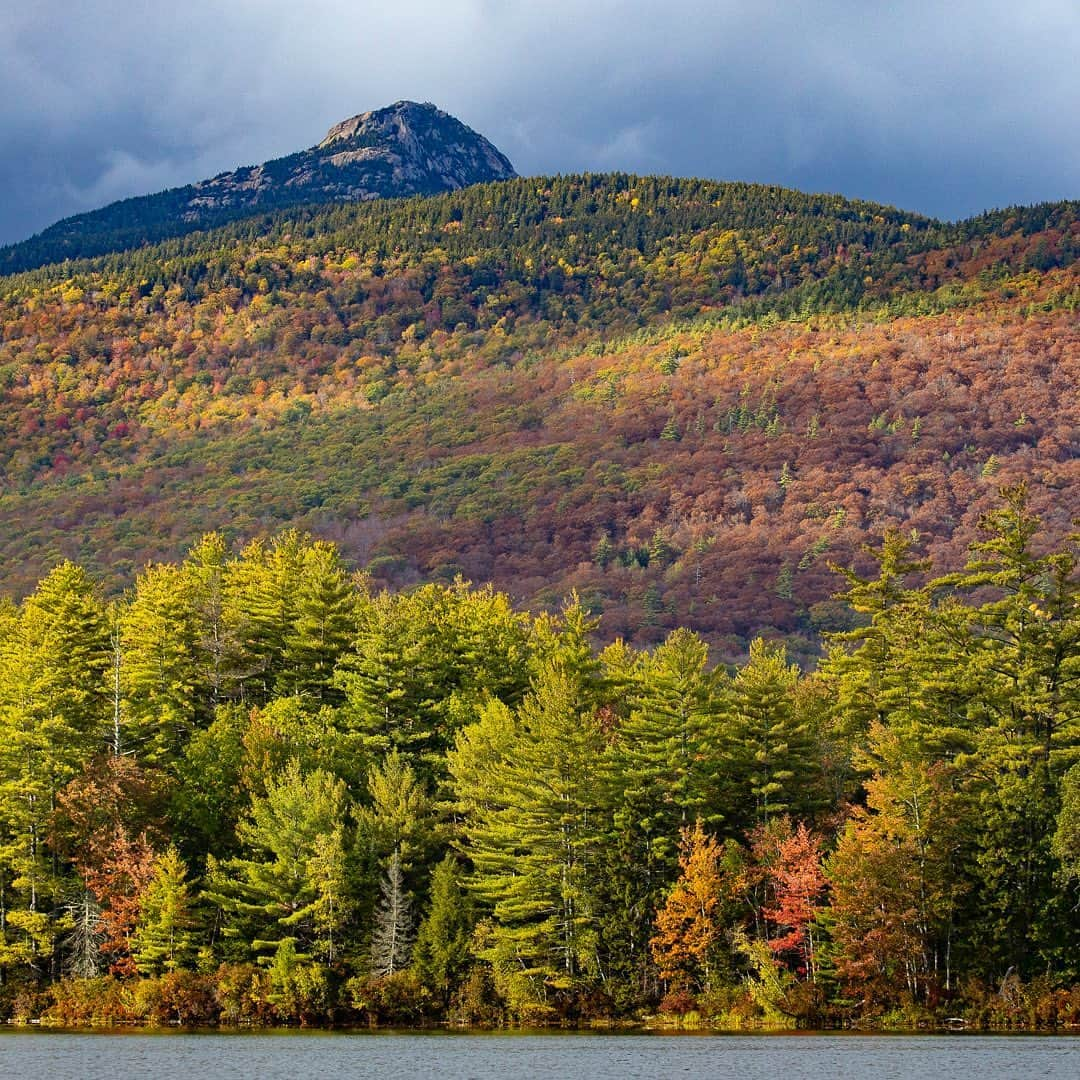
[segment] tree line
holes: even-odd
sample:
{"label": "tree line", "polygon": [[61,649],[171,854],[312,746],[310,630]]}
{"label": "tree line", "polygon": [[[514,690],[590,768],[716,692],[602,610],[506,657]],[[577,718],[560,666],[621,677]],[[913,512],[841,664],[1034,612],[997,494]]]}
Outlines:
{"label": "tree line", "polygon": [[524,614],[502,593],[457,582],[391,594],[348,572],[334,546],[291,531],[235,551],[209,534],[180,563],[149,565],[122,599],[105,603],[87,573],[61,563],[21,602],[0,607],[0,1009],[8,1016],[80,1022],[137,1018],[189,1022],[538,1022],[652,1014],[705,1016],[719,1023],[795,1024],[964,1014],[994,1023],[1057,1023],[1076,1016],[1080,931],[1080,664],[1076,537],[1048,552],[1022,486],[1004,489],[962,571],[935,577],[910,538],[892,530],[873,551],[874,574],[839,571],[851,620],[814,672],[800,672],[777,641],[756,639],[742,665],[714,667],[699,636],[677,629],[652,651],[593,643],[594,619],[573,599],[559,614]]}

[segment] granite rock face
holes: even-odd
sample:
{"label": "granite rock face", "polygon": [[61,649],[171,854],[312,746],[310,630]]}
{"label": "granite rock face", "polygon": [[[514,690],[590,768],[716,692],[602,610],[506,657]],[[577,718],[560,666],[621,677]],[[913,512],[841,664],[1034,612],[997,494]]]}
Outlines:
{"label": "granite rock face", "polygon": [[311,149],[254,167],[243,168],[196,184],[184,214],[185,220],[196,221],[208,210],[242,206],[254,207],[280,201],[283,191],[290,193],[290,201],[357,201],[375,198],[433,194],[483,182],[513,178],[516,174],[510,162],[486,139],[434,105],[402,101],[383,109],[360,114],[334,126],[320,143]]}

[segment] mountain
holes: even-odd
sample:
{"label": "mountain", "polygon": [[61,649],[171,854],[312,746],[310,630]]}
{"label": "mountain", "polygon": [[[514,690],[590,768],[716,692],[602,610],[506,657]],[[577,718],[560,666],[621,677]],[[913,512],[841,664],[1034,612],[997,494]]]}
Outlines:
{"label": "mountain", "polygon": [[374,199],[434,194],[486,182],[510,179],[516,175],[510,162],[487,140],[434,105],[400,101],[386,108],[361,114],[333,126],[318,146],[255,166],[244,167],[192,185],[123,201],[60,221],[29,240],[0,249],[0,273],[15,272],[58,261],[95,256],[214,227],[256,212],[312,203],[354,202]]}
{"label": "mountain", "polygon": [[392,588],[462,576],[495,584],[532,609],[556,606],[572,588],[601,619],[601,633],[649,645],[677,624],[693,627],[733,658],[756,632],[785,636],[799,659],[813,657],[821,631],[845,625],[831,563],[873,569],[862,548],[892,527],[914,536],[941,572],[959,566],[1000,486],[1026,479],[1049,545],[1059,542],[1080,510],[1080,203],[1008,209],[951,226],[875,204],[763,186],[615,174],[508,180],[426,198],[280,210],[158,245],[0,279],[0,589],[23,593],[60,557],[82,562],[112,590],[127,586],[148,560],[178,558],[203,531],[218,529],[236,542],[292,524],[338,543],[351,563]]}

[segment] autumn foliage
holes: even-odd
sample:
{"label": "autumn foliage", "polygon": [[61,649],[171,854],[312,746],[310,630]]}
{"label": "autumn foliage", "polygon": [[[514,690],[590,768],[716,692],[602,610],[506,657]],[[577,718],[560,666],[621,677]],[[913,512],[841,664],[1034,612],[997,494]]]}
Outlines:
{"label": "autumn foliage", "polygon": [[797,657],[814,655],[821,631],[842,629],[829,564],[859,560],[859,544],[891,527],[917,531],[940,569],[957,568],[998,485],[1027,476],[1050,538],[1066,534],[1076,491],[1077,216],[1071,203],[1000,214],[949,227],[878,206],[748,186],[618,176],[512,181],[435,199],[317,211],[0,281],[0,428],[2,581],[24,593],[57,556],[79,560],[116,586],[151,560],[173,559],[207,530],[248,537],[294,524],[335,542],[353,564],[395,589],[428,579],[490,581],[533,608],[554,607],[573,587],[602,618],[601,633],[651,646],[680,624],[698,630],[731,661],[765,628],[784,634]]}
{"label": "autumn foliage", "polygon": [[964,1014],[988,1024],[1060,1024],[1075,1016],[1080,944],[1080,625],[1076,541],[1080,226],[1075,203],[1018,209],[950,225],[836,197],[659,178],[587,176],[513,181],[430,200],[295,212],[88,263],[54,266],[0,281],[0,567],[12,597],[0,601],[0,1016],[66,1022],[247,1023],[564,1022],[665,1012],[727,1024],[918,1023]]}
{"label": "autumn foliage", "polygon": [[661,978],[707,984],[710,968],[710,957],[720,940],[721,926],[716,915],[722,891],[718,863],[721,852],[717,841],[706,834],[700,822],[682,829],[679,854],[680,877],[656,917],[656,934],[650,939],[650,949]]}

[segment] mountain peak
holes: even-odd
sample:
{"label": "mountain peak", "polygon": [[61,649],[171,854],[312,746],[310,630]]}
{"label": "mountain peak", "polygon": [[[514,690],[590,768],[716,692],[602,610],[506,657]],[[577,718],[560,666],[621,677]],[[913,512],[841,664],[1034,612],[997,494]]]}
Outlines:
{"label": "mountain peak", "polygon": [[456,189],[483,180],[512,179],[516,174],[512,165],[488,140],[433,104],[402,100],[384,108],[359,114],[336,124],[312,152],[334,150],[329,160],[338,166],[380,160],[389,161],[399,178],[408,182],[434,176],[448,189]]}
{"label": "mountain peak", "polygon": [[336,142],[353,138],[360,134],[385,130],[392,125],[411,127],[419,121],[433,119],[454,121],[453,117],[439,109],[431,102],[420,103],[408,100],[400,100],[386,107],[361,113],[342,121],[331,128],[317,147],[324,148]]}

